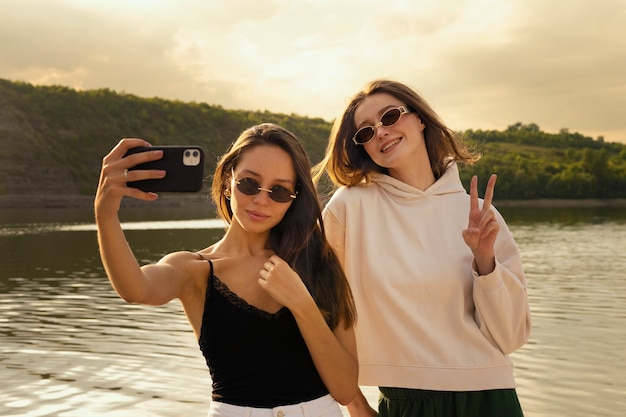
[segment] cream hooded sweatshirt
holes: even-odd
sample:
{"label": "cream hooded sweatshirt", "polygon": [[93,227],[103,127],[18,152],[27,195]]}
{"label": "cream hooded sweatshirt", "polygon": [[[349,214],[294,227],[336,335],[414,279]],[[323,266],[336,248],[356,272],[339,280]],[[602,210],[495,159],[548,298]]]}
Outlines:
{"label": "cream hooded sweatshirt", "polygon": [[424,192],[386,175],[377,175],[369,186],[342,187],[336,191],[324,210],[325,227],[327,236],[343,264],[355,298],[358,317],[356,332],[360,369],[359,385],[381,386],[450,391],[468,391],[509,388],[515,388],[512,363],[507,355],[527,342],[531,326],[530,314],[525,281],[519,250],[501,215],[496,211],[500,229],[495,245],[496,267],[492,273],[480,277],[473,267],[473,256],[462,237],[462,231],[468,226],[470,199],[459,178],[457,167],[453,164],[441,178]]}

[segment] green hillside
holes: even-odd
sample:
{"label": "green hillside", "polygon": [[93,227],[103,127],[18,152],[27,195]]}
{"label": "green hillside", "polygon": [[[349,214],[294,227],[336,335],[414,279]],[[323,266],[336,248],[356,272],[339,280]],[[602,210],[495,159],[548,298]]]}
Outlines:
{"label": "green hillside", "polygon": [[616,143],[606,143],[601,137],[596,140],[564,129],[557,134],[549,134],[541,131],[537,125],[516,123],[502,132],[494,131],[469,130],[463,133],[468,139],[484,155],[479,162],[463,172],[462,176],[466,179],[474,173],[486,181],[489,173],[494,172],[498,174],[497,194],[499,199],[584,199],[588,198],[609,199],[626,197],[626,146]]}
{"label": "green hillside", "polygon": [[[205,171],[212,174],[217,159],[243,129],[263,121],[277,123],[294,132],[302,141],[314,164],[322,158],[331,123],[322,119],[257,111],[231,110],[215,105],[139,97],[106,89],[81,91],[59,86],[43,87],[0,79],[0,197],[47,196],[94,195],[102,158],[122,137],[141,137],[154,145],[197,144],[203,146],[207,152]],[[626,147],[619,144],[607,143],[563,130],[558,134],[545,134],[535,124],[525,125],[518,123],[501,132],[474,130],[462,132],[483,155],[482,160],[474,166],[462,168],[464,182],[475,172],[484,181],[492,171],[498,173],[497,195],[499,199],[560,198],[626,198]]]}

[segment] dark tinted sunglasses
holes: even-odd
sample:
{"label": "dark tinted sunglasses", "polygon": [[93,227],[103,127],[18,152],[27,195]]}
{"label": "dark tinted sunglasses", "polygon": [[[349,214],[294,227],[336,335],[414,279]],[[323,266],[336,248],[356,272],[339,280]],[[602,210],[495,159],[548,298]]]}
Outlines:
{"label": "dark tinted sunglasses", "polygon": [[270,189],[260,187],[260,184],[253,178],[246,177],[235,181],[238,190],[245,195],[257,195],[261,191],[265,191],[269,193],[269,197],[274,201],[281,203],[286,203],[297,197],[297,191],[294,193],[284,187],[278,185],[274,186]]}
{"label": "dark tinted sunglasses", "polygon": [[352,139],[356,145],[362,145],[368,142],[374,138],[377,128],[381,126],[389,127],[398,122],[402,115],[412,112],[407,106],[398,106],[400,107],[388,109],[382,116],[380,122],[379,122],[372,126],[365,126],[359,129],[355,134]]}

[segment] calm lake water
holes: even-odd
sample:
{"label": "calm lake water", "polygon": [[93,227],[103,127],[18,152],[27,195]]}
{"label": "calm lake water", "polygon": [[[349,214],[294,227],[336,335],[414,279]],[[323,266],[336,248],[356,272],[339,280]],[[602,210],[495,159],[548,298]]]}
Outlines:
{"label": "calm lake water", "polygon": [[[177,301],[161,307],[130,306],[117,297],[108,283],[98,256],[91,210],[46,210],[0,210],[0,416],[204,416],[208,409],[211,387],[208,371],[181,308]],[[546,209],[502,209],[523,253],[534,325],[530,343],[513,354],[520,399],[527,417],[556,417],[623,416],[626,405],[626,208]],[[173,250],[198,250],[219,239],[223,229],[205,213],[197,210],[126,209],[121,213],[128,239],[141,262],[150,262]],[[375,404],[378,390],[364,386],[365,395]]]}

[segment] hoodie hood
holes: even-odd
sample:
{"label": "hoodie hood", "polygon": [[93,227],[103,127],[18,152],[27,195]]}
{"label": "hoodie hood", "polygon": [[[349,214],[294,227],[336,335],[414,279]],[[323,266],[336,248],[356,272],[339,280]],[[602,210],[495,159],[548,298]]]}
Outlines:
{"label": "hoodie hood", "polygon": [[423,191],[415,188],[386,174],[375,174],[371,176],[372,186],[379,187],[396,202],[408,204],[430,196],[439,196],[449,194],[458,193],[467,194],[460,180],[457,164],[453,163],[448,167],[443,175],[428,188]]}

